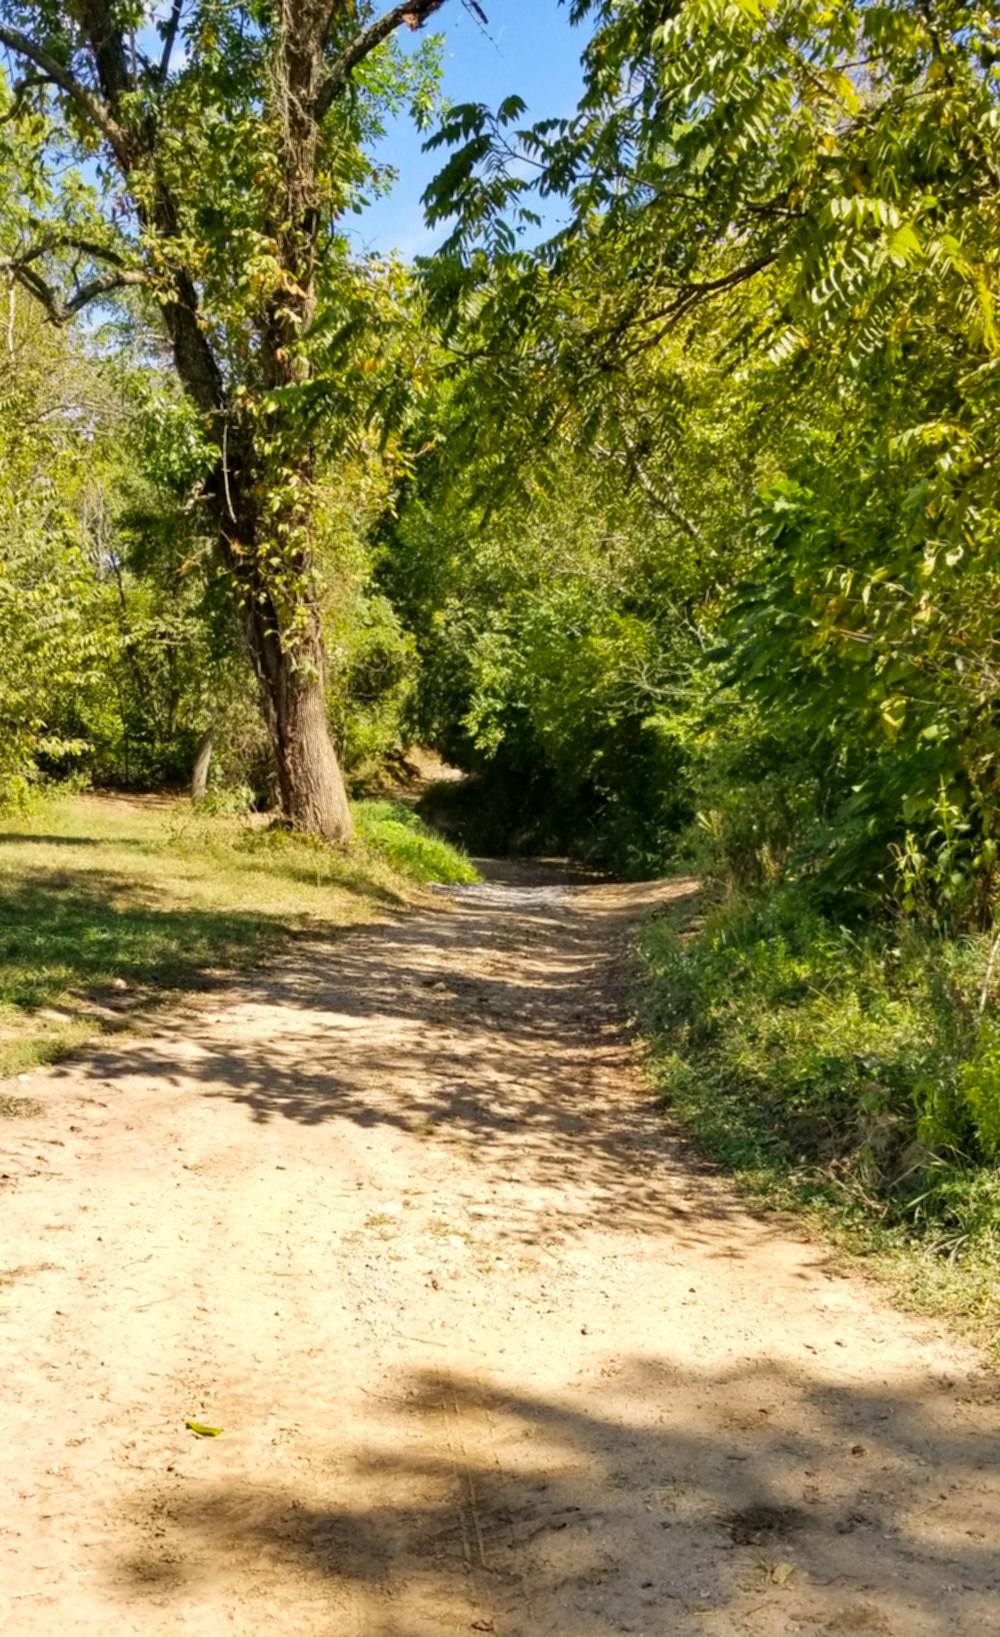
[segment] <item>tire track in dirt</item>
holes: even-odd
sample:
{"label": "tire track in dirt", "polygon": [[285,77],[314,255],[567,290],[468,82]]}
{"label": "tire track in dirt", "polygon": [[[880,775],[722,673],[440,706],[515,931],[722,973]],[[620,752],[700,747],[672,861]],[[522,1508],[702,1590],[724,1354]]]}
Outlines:
{"label": "tire track in dirt", "polygon": [[[843,1272],[789,1223],[752,1217],[660,1118],[629,1054],[616,978],[625,931],[647,907],[683,893],[684,884],[628,888],[529,878],[514,870],[396,923],[298,946],[258,981],[235,988],[223,1006],[178,1016],[155,1036],[33,1078],[40,1114],[8,1125],[0,1185],[3,1485],[0,1495],[0,1623],[14,1637],[57,1633],[425,1637],[480,1631],[507,1637],[727,1637],[731,1634],[902,1637],[999,1631],[997,1390],[970,1350],[935,1324],[895,1313],[875,1286]],[[222,1438],[199,1441],[183,1428],[188,1417],[224,1427]]]}

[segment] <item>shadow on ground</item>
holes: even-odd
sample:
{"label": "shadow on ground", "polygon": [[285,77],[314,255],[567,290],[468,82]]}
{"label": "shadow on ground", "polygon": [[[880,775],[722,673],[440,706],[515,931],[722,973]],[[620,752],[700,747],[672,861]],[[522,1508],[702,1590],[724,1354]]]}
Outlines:
{"label": "shadow on ground", "polygon": [[[603,1223],[641,1231],[662,1222],[698,1233],[710,1217],[733,1208],[724,1190],[688,1203],[673,1182],[698,1164],[665,1126],[649,1119],[651,1093],[636,1090],[630,1043],[623,1030],[624,932],[633,923],[636,903],[682,900],[691,885],[570,888],[545,885],[490,884],[458,891],[453,903],[374,932],[359,930],[339,944],[303,941],[270,967],[237,1017],[225,1013],[218,1029],[193,1032],[191,1018],[123,1055],[102,1054],[71,1072],[99,1079],[196,1083],[208,1097],[232,1100],[260,1124],[280,1119],[314,1126],[336,1121],[427,1136],[473,1155],[482,1177],[512,1175],[543,1190],[546,1233]],[[500,1232],[534,1241],[538,1212],[522,1221],[513,1215]]]}
{"label": "shadow on ground", "polygon": [[[109,870],[64,868],[39,879],[5,885],[0,904],[0,1002],[29,1012],[79,990],[86,994],[107,984],[110,975],[145,989],[191,987],[210,969],[239,967],[264,955],[290,937],[287,915],[256,908],[218,910],[193,904],[177,905],[152,882],[134,882]],[[335,884],[337,890],[379,905],[398,906],[402,900],[389,889],[348,878]],[[311,885],[308,864],[284,869],[289,877]],[[76,838],[33,838],[74,846],[89,844]],[[21,838],[3,835],[2,844]]]}
{"label": "shadow on ground", "polygon": [[[621,1631],[809,1631],[827,1634],[971,1633],[991,1629],[1000,1577],[995,1549],[1000,1471],[999,1450],[966,1427],[943,1433],[935,1399],[887,1384],[846,1390],[817,1369],[807,1374],[763,1364],[721,1373],[674,1367],[667,1355],[630,1361],[615,1390],[638,1394],[647,1411],[638,1426],[586,1413],[573,1403],[484,1388],[483,1383],[431,1372],[400,1382],[377,1448],[353,1449],[311,1470],[303,1492],[269,1490],[265,1472],[248,1488],[205,1485],[158,1510],[162,1538],[149,1556],[118,1566],[129,1580],[196,1600],[200,1576],[218,1566],[260,1563],[344,1595],[370,1637],[420,1637],[433,1631],[494,1630],[512,1637],[606,1637]],[[722,1406],[713,1426],[705,1401]],[[965,1526],[955,1546],[955,1511]]]}
{"label": "shadow on ground", "polygon": [[[98,1175],[115,1128],[138,1131],[110,1241],[93,1239],[90,1301],[101,1306],[113,1241],[145,1355],[158,1335],[136,1440],[106,1421],[115,1450],[105,1536],[94,1556],[104,1605],[158,1631],[227,1629],[399,1637],[495,1632],[500,1637],[793,1637],[971,1637],[996,1625],[1000,1491],[995,1392],[946,1373],[956,1352],[934,1345],[854,1282],[837,1294],[823,1281],[823,1251],[748,1213],[657,1116],[622,1027],[624,936],[642,910],[681,902],[688,885],[574,886],[510,873],[405,921],[334,942],[301,941],[214,1015],[179,1017],[155,1039],[105,1053],[70,1070],[72,1097],[101,1105],[92,1145],[63,1162],[83,1182]],[[226,1403],[223,1438],[197,1441],[173,1422],[177,1405]],[[140,1225],[150,1234],[149,1274],[132,1269]]]}

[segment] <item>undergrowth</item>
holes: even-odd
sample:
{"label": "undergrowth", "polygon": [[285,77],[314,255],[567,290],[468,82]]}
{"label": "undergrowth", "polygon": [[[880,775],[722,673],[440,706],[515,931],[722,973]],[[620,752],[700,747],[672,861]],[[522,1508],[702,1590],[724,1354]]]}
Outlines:
{"label": "undergrowth", "polygon": [[651,922],[642,939],[639,1026],[649,1044],[653,1076],[666,1105],[752,1195],[772,1205],[815,1211],[857,1250],[893,1258],[912,1298],[961,1309],[996,1329],[1000,1314],[995,1272],[1000,1248],[1000,1023],[989,1005],[978,1015],[990,941],[985,935],[946,940],[902,922],[860,932],[834,924],[791,888],[740,901],[709,914],[699,931],[685,933],[665,919]]}
{"label": "undergrowth", "polygon": [[381,857],[410,879],[420,883],[469,884],[478,880],[478,872],[467,855],[437,833],[405,803],[382,800],[369,800],[356,804],[355,815],[359,839],[377,856]]}

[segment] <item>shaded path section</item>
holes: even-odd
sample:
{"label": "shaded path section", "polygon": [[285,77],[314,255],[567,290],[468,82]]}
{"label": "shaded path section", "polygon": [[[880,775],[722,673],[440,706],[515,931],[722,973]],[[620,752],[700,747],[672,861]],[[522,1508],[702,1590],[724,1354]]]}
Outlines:
{"label": "shaded path section", "polygon": [[[15,1145],[2,1167],[3,1487],[0,1493],[0,1617],[10,1633],[279,1633],[294,1637],[434,1637],[477,1630],[520,1637],[760,1633],[959,1634],[999,1631],[1000,1458],[997,1391],[965,1347],[928,1322],[904,1317],[783,1222],[753,1218],[659,1118],[626,1046],[618,979],[624,935],[637,916],[685,885],[619,887],[525,878],[510,868],[488,885],[443,898],[439,908],[331,943],[302,942],[261,981],[143,1041],[32,1080],[42,1114],[4,1129]],[[200,1442],[183,1429],[188,1416],[225,1428],[222,1438]]]}

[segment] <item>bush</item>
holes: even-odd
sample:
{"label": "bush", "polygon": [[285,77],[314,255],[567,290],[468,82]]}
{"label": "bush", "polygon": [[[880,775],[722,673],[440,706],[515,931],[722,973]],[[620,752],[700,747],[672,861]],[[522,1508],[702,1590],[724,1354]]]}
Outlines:
{"label": "bush", "polygon": [[354,806],[354,813],[359,837],[363,844],[401,872],[417,882],[443,884],[471,884],[479,879],[478,872],[470,859],[459,849],[436,833],[415,813],[403,803],[386,801],[361,801]]}

